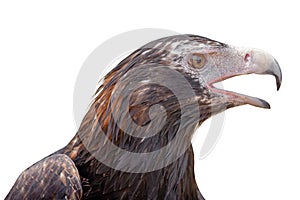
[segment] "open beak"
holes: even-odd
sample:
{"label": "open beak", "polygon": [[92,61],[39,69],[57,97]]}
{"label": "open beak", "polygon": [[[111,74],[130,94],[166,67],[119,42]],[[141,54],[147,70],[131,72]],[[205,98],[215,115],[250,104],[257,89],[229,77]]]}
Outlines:
{"label": "open beak", "polygon": [[247,74],[267,74],[272,75],[276,78],[277,91],[280,88],[282,80],[282,75],[280,67],[277,61],[269,54],[261,50],[255,50],[249,50],[247,51],[243,50],[244,59],[244,65],[240,66],[236,66],[231,69],[229,73],[224,73],[216,79],[209,82],[209,88],[215,93],[220,93],[225,96],[228,101],[233,102],[235,106],[241,105],[248,104],[258,107],[265,108],[270,108],[269,103],[264,100],[258,98],[245,95],[233,92],[220,89],[213,86],[213,84],[227,79],[236,76]]}

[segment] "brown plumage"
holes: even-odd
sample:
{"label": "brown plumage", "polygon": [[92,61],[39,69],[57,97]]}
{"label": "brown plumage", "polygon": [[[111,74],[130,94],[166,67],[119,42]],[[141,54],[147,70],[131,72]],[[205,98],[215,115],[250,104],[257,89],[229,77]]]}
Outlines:
{"label": "brown plumage", "polygon": [[[240,49],[202,37],[193,35],[178,35],[157,40],[149,43],[134,52],[122,61],[110,72],[106,75],[101,86],[96,93],[94,99],[75,136],[67,146],[33,165],[22,173],[5,199],[133,199],[204,199],[197,186],[194,173],[194,156],[191,144],[191,137],[196,128],[205,120],[211,116],[232,107],[248,104],[269,109],[269,104],[263,100],[215,88],[212,84],[237,75],[253,73],[262,74],[271,74],[275,76],[279,88],[281,81],[281,73],[278,63],[268,54],[258,50],[246,49]],[[124,157],[117,157],[119,152],[110,151],[108,145],[112,143],[119,148],[128,152],[143,154],[156,151],[168,145],[179,134],[180,140],[171,152],[167,152],[161,157],[152,157],[141,162]],[[148,137],[139,137],[139,134],[151,134],[153,125],[162,125],[155,134]],[[166,83],[176,87],[177,93],[163,85]],[[178,156],[172,162],[168,163],[174,152]],[[187,93],[185,85],[188,82],[191,93]],[[152,165],[154,170],[141,171]],[[166,166],[154,168],[164,162]],[[150,110],[156,105],[160,105],[155,110]],[[162,124],[161,115],[166,117]],[[124,103],[128,99],[128,106]],[[183,78],[178,78],[178,73]]]}

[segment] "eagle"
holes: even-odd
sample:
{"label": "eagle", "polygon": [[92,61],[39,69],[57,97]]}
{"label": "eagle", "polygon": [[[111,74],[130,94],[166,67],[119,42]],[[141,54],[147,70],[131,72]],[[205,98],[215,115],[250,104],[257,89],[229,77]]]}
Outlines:
{"label": "eagle", "polygon": [[63,148],[37,162],[22,172],[7,195],[5,200],[28,199],[103,199],[109,200],[118,199],[124,200],[157,199],[187,199],[200,200],[204,199],[195,181],[194,164],[194,156],[191,139],[196,129],[207,119],[227,109],[247,104],[262,108],[270,108],[269,103],[261,99],[218,88],[215,84],[231,77],[248,74],[269,74],[275,77],[278,91],[282,81],[282,74],[278,62],[268,53],[258,49],[234,47],[214,40],[196,35],[185,34],[166,37],[148,43],[136,50],[124,59],[108,73],[104,77],[100,86],[96,91],[91,104],[77,132],[71,141]]}

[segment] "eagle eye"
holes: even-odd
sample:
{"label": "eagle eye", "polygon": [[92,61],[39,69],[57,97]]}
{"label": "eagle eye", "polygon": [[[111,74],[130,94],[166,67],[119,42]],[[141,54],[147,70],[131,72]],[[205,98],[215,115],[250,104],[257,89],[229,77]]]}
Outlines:
{"label": "eagle eye", "polygon": [[206,63],[206,59],[205,59],[204,55],[197,53],[195,53],[191,55],[188,60],[189,64],[194,68],[198,69],[202,68],[205,64]]}

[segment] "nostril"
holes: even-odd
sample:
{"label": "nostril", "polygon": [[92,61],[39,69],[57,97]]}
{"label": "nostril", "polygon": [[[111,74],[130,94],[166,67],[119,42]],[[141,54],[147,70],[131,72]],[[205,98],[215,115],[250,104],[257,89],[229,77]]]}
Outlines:
{"label": "nostril", "polygon": [[248,53],[246,53],[244,59],[245,62],[249,62],[251,58],[250,54]]}

